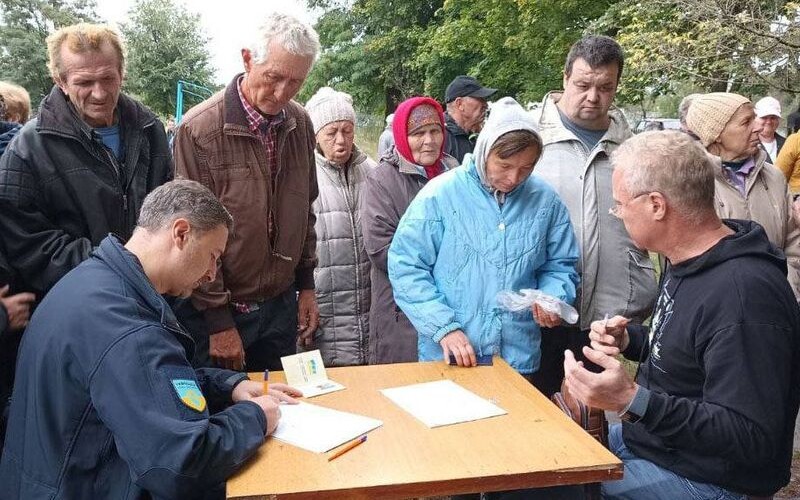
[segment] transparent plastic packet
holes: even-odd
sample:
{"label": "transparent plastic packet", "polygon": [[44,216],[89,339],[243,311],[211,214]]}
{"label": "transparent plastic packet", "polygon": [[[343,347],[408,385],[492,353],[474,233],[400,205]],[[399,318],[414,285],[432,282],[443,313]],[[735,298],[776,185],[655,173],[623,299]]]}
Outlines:
{"label": "transparent plastic packet", "polygon": [[497,300],[501,307],[512,312],[517,312],[530,309],[534,303],[538,305],[544,310],[556,314],[569,324],[573,324],[577,323],[579,316],[577,310],[565,302],[552,296],[546,294],[538,290],[530,289],[522,289],[518,292],[509,290],[505,290],[498,293]]}

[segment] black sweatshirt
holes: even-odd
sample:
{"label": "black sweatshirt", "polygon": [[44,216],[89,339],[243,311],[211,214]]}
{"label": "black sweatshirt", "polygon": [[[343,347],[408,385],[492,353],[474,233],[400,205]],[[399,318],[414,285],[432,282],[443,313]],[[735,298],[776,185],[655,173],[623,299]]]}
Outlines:
{"label": "black sweatshirt", "polygon": [[789,481],[794,427],[800,401],[800,310],[786,278],[786,263],[781,251],[770,244],[762,228],[752,221],[725,220],[736,233],[724,238],[707,252],[667,269],[652,321],[652,333],[645,327],[629,326],[630,344],[624,353],[627,358],[642,361],[635,381],[648,392],[647,408],[642,419],[635,424],[624,423],[623,441],[634,454],[692,480],[711,483],[736,492],[752,495],[772,495]]}

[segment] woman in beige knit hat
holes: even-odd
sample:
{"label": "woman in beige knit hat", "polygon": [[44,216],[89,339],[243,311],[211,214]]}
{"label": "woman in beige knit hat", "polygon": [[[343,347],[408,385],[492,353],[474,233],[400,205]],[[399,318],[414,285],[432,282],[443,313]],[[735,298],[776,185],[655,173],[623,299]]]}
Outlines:
{"label": "woman in beige knit hat", "polygon": [[365,250],[358,209],[365,185],[368,172],[375,168],[375,162],[355,146],[356,115],[350,95],[324,86],[310,98],[305,107],[311,119],[317,142],[315,150],[316,168],[319,194],[313,205],[316,221],[317,248],[318,264],[314,271],[316,296],[320,315],[319,325],[314,335],[311,349],[320,349],[325,366],[363,365],[367,363],[370,303],[370,260]]}
{"label": "woman in beige knit hat", "polygon": [[750,100],[740,95],[731,93],[709,93],[693,98],[686,120],[688,128],[715,158],[718,166],[715,177],[715,195],[717,211],[721,218],[754,220],[763,227],[770,241],[786,253],[788,268],[788,278],[796,297],[800,298],[800,231],[792,215],[792,201],[785,178],[781,172],[766,161],[766,153],[758,147],[760,126],[755,119],[754,107]]}

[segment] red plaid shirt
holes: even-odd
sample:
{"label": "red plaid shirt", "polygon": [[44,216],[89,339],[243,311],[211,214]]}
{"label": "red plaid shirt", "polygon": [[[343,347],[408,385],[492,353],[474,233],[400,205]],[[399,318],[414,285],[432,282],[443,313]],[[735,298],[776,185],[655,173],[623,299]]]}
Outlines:
{"label": "red plaid shirt", "polygon": [[272,179],[273,190],[274,192],[277,172],[277,146],[276,133],[277,127],[285,120],[285,112],[283,109],[279,114],[272,116],[264,116],[253,107],[246,99],[242,91],[241,85],[243,77],[240,77],[237,83],[237,89],[250,129],[261,141],[265,149],[267,161],[267,167]]}
{"label": "red plaid shirt", "polygon": [[[276,133],[277,127],[285,120],[285,111],[283,110],[277,115],[266,117],[257,111],[246,99],[242,92],[241,84],[243,77],[240,77],[237,83],[237,90],[251,131],[259,138],[265,149],[267,161],[267,167],[271,177],[272,183],[272,194],[274,194],[276,189],[277,168],[277,146]],[[274,235],[274,217],[271,209],[268,214],[268,231],[271,242]]]}

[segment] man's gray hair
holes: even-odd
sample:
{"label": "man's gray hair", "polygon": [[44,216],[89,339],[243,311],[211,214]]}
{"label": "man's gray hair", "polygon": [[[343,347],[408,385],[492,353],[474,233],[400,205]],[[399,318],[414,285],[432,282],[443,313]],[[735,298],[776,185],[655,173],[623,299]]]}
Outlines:
{"label": "man's gray hair", "polygon": [[714,195],[715,191],[715,165],[711,158],[698,142],[685,133],[675,130],[644,132],[625,141],[610,157],[615,168],[623,170],[626,189],[633,195],[655,191],[662,193],[670,201],[670,206],[688,220],[694,222],[700,222],[715,213]]}
{"label": "man's gray hair", "polygon": [[255,63],[260,64],[267,60],[269,46],[273,41],[291,54],[309,57],[316,59],[320,49],[320,44],[317,32],[309,25],[290,15],[276,12],[269,14],[259,29],[256,40],[247,47],[253,56]]}
{"label": "man's gray hair", "polygon": [[691,104],[692,100],[703,94],[698,93],[694,93],[685,96],[681,101],[678,107],[678,115],[680,123],[684,128],[687,128],[686,118],[687,118],[689,108]]}
{"label": "man's gray hair", "polygon": [[139,214],[137,226],[152,232],[167,228],[178,218],[186,219],[192,228],[202,233],[212,230],[224,224],[229,232],[233,232],[233,218],[228,211],[209,189],[198,182],[184,179],[177,179],[161,185],[146,196]]}

